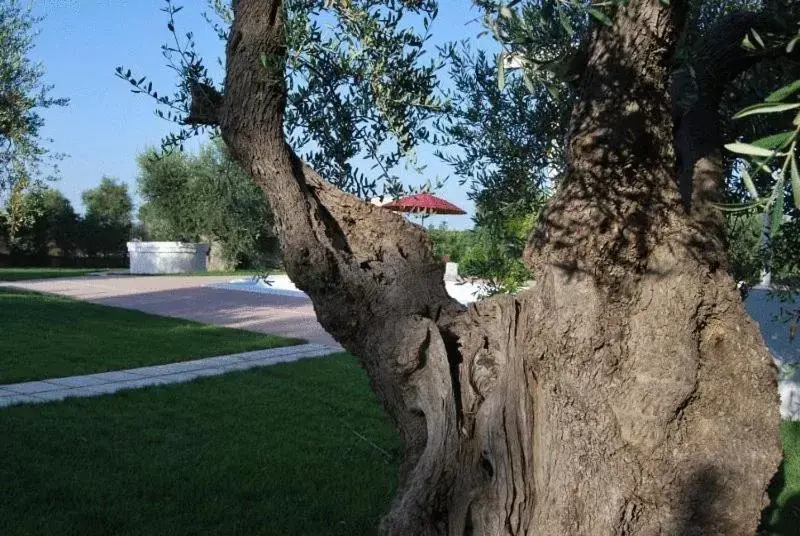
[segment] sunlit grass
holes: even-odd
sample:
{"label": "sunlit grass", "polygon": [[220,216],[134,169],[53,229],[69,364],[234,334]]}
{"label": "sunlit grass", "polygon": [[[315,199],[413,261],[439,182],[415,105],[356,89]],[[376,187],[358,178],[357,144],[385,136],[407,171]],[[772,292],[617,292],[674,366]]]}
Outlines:
{"label": "sunlit grass", "polygon": [[0,288],[0,324],[2,331],[0,338],[0,384],[131,368],[296,344],[298,340],[198,323],[192,321],[152,315],[141,312],[87,303],[50,295]]}
{"label": "sunlit grass", "polygon": [[764,517],[765,529],[771,534],[784,536],[797,536],[800,532],[800,421],[787,421],[782,424],[782,439],[784,454],[784,458],[779,471],[770,488],[769,493],[772,504],[766,511]]}
{"label": "sunlit grass", "polygon": [[143,389],[97,398],[68,400],[61,403],[0,409],[0,498],[0,535],[155,535],[223,534],[258,535],[375,535],[381,515],[387,511],[394,488],[399,441],[380,409],[363,372],[348,354],[339,355],[199,380],[190,383]]}

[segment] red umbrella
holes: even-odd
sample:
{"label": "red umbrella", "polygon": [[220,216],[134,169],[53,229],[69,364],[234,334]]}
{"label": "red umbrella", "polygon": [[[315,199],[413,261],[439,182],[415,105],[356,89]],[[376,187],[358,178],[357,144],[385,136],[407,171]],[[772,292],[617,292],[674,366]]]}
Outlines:
{"label": "red umbrella", "polygon": [[467,213],[455,205],[445,200],[428,193],[421,193],[412,195],[390,202],[382,207],[399,212],[407,212],[427,214],[449,214],[462,215]]}

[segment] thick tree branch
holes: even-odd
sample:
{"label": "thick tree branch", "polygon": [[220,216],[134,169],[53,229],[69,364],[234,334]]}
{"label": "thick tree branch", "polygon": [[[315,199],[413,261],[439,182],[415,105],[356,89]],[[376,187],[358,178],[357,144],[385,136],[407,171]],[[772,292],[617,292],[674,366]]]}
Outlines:
{"label": "thick tree branch", "polygon": [[[448,327],[465,309],[447,294],[443,280],[443,264],[433,256],[431,242],[425,230],[392,212],[367,203],[330,185],[299,159],[284,140],[283,122],[286,94],[283,75],[285,59],[283,7],[280,0],[239,0],[235,5],[234,22],[227,47],[227,68],[224,99],[217,113],[197,109],[197,120],[217,117],[224,140],[238,162],[266,193],[273,211],[286,270],[296,285],[310,295],[320,323],[347,349],[360,358],[371,379],[372,386],[395,421],[407,447],[401,474],[401,488],[418,489],[425,469],[416,466],[422,455],[451,441],[454,430],[446,430],[443,423],[455,423],[458,410],[454,375],[451,360],[458,360],[443,343]],[[427,514],[421,509],[416,521],[424,527]]]}
{"label": "thick tree branch", "polygon": [[[344,296],[331,297],[328,282],[357,283],[364,296],[349,296],[351,306],[390,302],[404,314],[427,314],[440,308],[451,309],[454,303],[446,296],[441,278],[442,266],[433,256],[427,234],[398,215],[366,203],[333,187],[300,160],[285,143],[282,124],[286,95],[283,80],[284,57],[283,12],[280,0],[244,0],[237,3],[235,21],[228,46],[226,93],[219,115],[222,134],[233,153],[265,191],[276,214],[278,232],[282,239],[287,269],[301,288],[308,291],[318,308],[325,308],[328,301],[335,302]],[[345,321],[334,315],[323,319],[345,345],[356,345],[354,333],[370,328],[366,319],[350,316]],[[213,117],[216,113],[198,109],[196,117]],[[422,293],[409,293],[408,288],[425,289]],[[379,311],[371,311],[372,318]]]}

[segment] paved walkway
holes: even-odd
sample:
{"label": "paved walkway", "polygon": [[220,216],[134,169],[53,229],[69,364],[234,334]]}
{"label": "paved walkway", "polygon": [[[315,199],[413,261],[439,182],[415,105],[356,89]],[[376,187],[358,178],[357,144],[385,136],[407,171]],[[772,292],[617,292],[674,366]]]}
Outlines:
{"label": "paved walkway", "polygon": [[208,285],[228,282],[236,278],[232,276],[145,276],[111,275],[1,283],[0,285],[56,294],[76,299],[112,306],[139,310],[153,314],[183,318],[211,324],[303,339],[313,343],[329,346],[339,346],[318,322],[310,300],[306,297],[263,294],[209,288]]}
{"label": "paved walkway", "polygon": [[12,384],[0,385],[0,407],[28,403],[39,403],[63,400],[70,397],[88,397],[114,393],[118,391],[157,385],[186,382],[200,377],[221,375],[232,371],[248,369],[295,361],[300,359],[328,355],[338,350],[338,348],[314,344],[305,344],[294,346],[248,352],[224,356],[153,366],[94,374]]}

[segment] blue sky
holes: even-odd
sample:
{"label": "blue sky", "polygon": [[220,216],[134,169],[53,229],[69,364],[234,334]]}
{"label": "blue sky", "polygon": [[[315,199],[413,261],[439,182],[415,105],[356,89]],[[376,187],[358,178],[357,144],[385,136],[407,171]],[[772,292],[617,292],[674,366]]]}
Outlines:
{"label": "blue sky", "polygon": [[[161,137],[172,130],[173,125],[155,116],[153,103],[145,97],[131,93],[127,84],[113,75],[118,64],[152,80],[155,88],[167,91],[172,89],[175,79],[160,53],[160,46],[168,37],[165,14],[160,11],[164,4],[162,0],[39,0],[34,3],[34,14],[44,17],[32,56],[44,65],[47,83],[55,86],[51,96],[70,98],[70,106],[45,111],[44,136],[53,139],[50,149],[68,155],[61,165],[61,178],[55,186],[69,198],[78,211],[82,211],[81,192],[98,184],[104,174],[127,182],[132,193],[136,190],[136,155],[148,147],[158,145]],[[440,17],[433,28],[435,44],[475,36],[481,29],[475,20],[478,13],[469,0],[440,0]],[[201,17],[207,2],[186,0],[178,20],[178,31],[194,31],[198,48],[210,67],[223,52],[223,45]],[[474,209],[463,187],[453,177],[439,194],[468,211],[470,215],[444,218],[450,227],[467,228],[472,226],[471,216]],[[447,176],[450,170],[431,155],[431,147],[420,150],[420,163],[427,163],[429,175]],[[408,176],[408,184],[421,183],[423,178]],[[440,218],[431,217],[425,223],[439,224]]]}

